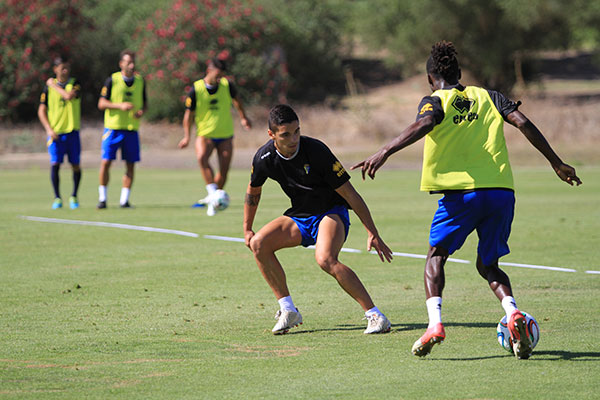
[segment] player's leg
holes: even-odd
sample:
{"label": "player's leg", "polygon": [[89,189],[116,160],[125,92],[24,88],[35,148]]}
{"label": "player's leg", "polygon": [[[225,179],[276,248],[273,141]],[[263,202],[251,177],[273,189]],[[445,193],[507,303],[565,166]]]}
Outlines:
{"label": "player's leg", "polygon": [[126,163],[126,169],[122,179],[122,186],[120,198],[120,208],[130,208],[132,207],[129,202],[129,198],[134,176],[135,163],[140,161],[140,149],[139,136],[137,131],[126,131],[124,134],[122,146],[122,158]]}
{"label": "player's leg", "polygon": [[50,157],[50,178],[54,193],[54,199],[52,205],[52,209],[57,209],[62,207],[62,202],[60,192],[60,181],[59,174],[60,166],[64,158],[64,145],[61,140],[63,137],[59,136],[58,140],[54,140],[50,137],[48,137],[47,144]]}
{"label": "player's leg", "polygon": [[482,197],[489,212],[477,227],[477,232],[479,237],[477,267],[479,274],[485,279],[496,296],[500,301],[506,314],[514,352],[516,357],[525,359],[529,357],[532,351],[532,346],[529,332],[525,317],[518,309],[512,291],[510,280],[507,274],[498,267],[498,259],[509,253],[508,240],[514,215],[514,206],[515,202],[514,193],[509,190],[491,190],[482,192]]}
{"label": "player's leg", "polygon": [[316,244],[315,257],[318,264],[322,269],[336,279],[338,283],[352,298],[358,302],[365,312],[365,316],[369,319],[369,325],[367,329],[364,333],[382,333],[389,332],[391,325],[389,321],[379,310],[374,304],[369,294],[357,275],[352,269],[339,261],[338,257],[341,249],[346,238],[346,228],[340,216],[336,214],[328,214],[319,222]]}
{"label": "player's leg", "polygon": [[194,206],[207,206],[207,215],[211,216],[215,214],[216,210],[210,201],[210,196],[219,188],[215,180],[215,174],[209,162],[209,159],[215,147],[215,145],[211,139],[203,136],[197,136],[195,146],[196,154],[201,173],[206,185],[207,196],[199,200]]}
{"label": "player's leg", "polygon": [[80,166],[80,159],[81,147],[79,133],[78,131],[74,131],[68,134],[68,158],[72,168],[73,189],[69,201],[70,208],[75,209],[79,208],[79,204],[77,196],[82,174]]}
{"label": "player's leg", "polygon": [[120,208],[130,208],[132,207],[129,202],[130,191],[132,186],[132,183],[134,178],[135,162],[126,162],[126,169],[122,179],[122,187],[120,199]]}
{"label": "player's leg", "polygon": [[122,135],[117,131],[111,129],[105,128],[102,138],[102,158],[99,171],[99,201],[97,207],[99,209],[105,209],[107,200],[107,186],[109,182],[109,172],[112,161],[116,159],[116,153],[122,140]]}
{"label": "player's leg", "polygon": [[279,261],[275,255],[276,251],[283,248],[294,247],[300,245],[302,241],[302,236],[299,229],[294,221],[290,218],[285,216],[281,216],[272,221],[259,230],[250,241],[250,247],[254,255],[257,264],[261,273],[273,292],[280,305],[280,309],[276,316],[278,321],[273,330],[275,334],[285,333],[292,327],[302,323],[302,318],[292,301],[287,285],[285,273]]}
{"label": "player's leg", "polygon": [[223,189],[225,185],[227,178],[228,173],[232,159],[233,151],[233,138],[229,138],[221,141],[216,145],[218,157],[219,167],[219,172],[215,175],[214,180],[217,185],[219,189]]}

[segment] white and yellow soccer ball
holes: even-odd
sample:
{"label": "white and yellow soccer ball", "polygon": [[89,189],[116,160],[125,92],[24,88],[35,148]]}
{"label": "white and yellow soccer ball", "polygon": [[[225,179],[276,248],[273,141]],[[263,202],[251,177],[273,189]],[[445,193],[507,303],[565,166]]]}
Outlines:
{"label": "white and yellow soccer ball", "polygon": [[215,191],[211,197],[212,204],[217,210],[222,211],[226,209],[229,205],[230,201],[229,195],[223,190],[219,189]]}
{"label": "white and yellow soccer ball", "polygon": [[[507,324],[507,319],[506,314],[500,321],[497,326],[497,339],[500,345],[508,352],[513,353],[511,342],[510,333]],[[526,321],[530,334],[530,339],[532,343],[532,350],[536,346],[538,342],[540,337],[540,333],[539,326],[537,322],[534,317],[529,314],[525,312],[521,311],[525,317]]]}

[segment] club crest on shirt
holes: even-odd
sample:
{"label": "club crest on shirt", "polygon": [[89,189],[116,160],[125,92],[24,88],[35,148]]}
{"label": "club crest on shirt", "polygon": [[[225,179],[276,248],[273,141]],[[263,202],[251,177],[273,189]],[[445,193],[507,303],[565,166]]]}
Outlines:
{"label": "club crest on shirt", "polygon": [[335,173],[336,171],[336,175],[339,177],[340,177],[346,172],[344,168],[340,162],[336,160],[336,162],[334,163],[332,168]]}
{"label": "club crest on shirt", "polygon": [[309,174],[310,169],[310,165],[308,164],[304,164],[303,168],[304,168],[306,174]]}

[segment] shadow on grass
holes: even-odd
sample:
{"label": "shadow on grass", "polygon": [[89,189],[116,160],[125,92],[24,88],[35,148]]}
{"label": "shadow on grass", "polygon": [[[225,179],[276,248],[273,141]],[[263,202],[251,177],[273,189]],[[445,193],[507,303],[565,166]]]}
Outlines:
{"label": "shadow on grass", "polygon": [[[551,350],[549,351],[534,351],[531,360],[541,361],[554,360],[586,361],[600,361],[600,352],[579,352]],[[535,355],[536,356],[545,356],[541,359],[536,359]]]}
{"label": "shadow on grass", "polygon": [[[321,332],[348,331],[364,331],[367,325],[341,324],[331,328],[299,330],[289,332],[286,334],[301,334]],[[458,322],[443,323],[445,327],[456,327],[479,328],[496,328],[497,324],[495,323],[490,323],[482,322],[480,323]],[[392,332],[401,332],[406,331],[421,330],[425,331],[427,328],[427,324],[392,324]]]}

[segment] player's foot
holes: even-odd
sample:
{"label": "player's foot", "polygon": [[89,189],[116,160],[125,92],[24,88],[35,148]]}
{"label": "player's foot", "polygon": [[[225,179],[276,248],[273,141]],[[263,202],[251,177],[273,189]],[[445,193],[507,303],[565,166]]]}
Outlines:
{"label": "player's foot", "polygon": [[107,207],[106,201],[99,201],[99,202],[96,207],[98,209],[106,209]]}
{"label": "player's foot", "polygon": [[217,212],[217,210],[215,206],[210,202],[207,205],[207,215],[210,216],[214,216]]}
{"label": "player's foot", "polygon": [[52,204],[52,209],[57,209],[62,208],[62,200],[59,198],[55,198]]}
{"label": "player's foot", "polygon": [[385,315],[381,314],[373,314],[365,318],[368,319],[368,325],[363,334],[371,334],[386,333],[390,332],[391,328],[391,324]]}
{"label": "player's foot", "polygon": [[277,311],[275,317],[278,321],[272,330],[273,334],[277,335],[286,333],[292,328],[302,324],[302,317],[297,308],[296,311],[291,310]]}
{"label": "player's foot", "polygon": [[134,208],[129,202],[130,201],[125,202],[124,204],[120,204],[120,208]]}
{"label": "player's foot", "polygon": [[73,196],[72,195],[69,199],[69,204],[71,209],[75,209],[79,208],[79,205],[77,197]]}
{"label": "player's foot", "polygon": [[511,344],[515,355],[517,359],[528,359],[532,351],[532,343],[530,338],[530,334],[525,317],[520,311],[516,310],[511,315],[507,324],[511,337]]}
{"label": "player's foot", "polygon": [[414,355],[419,357],[423,357],[430,353],[433,347],[437,343],[442,343],[445,338],[445,332],[444,327],[442,323],[438,323],[433,327],[427,329],[424,335],[413,344],[412,351]]}
{"label": "player's foot", "polygon": [[207,197],[200,199],[195,203],[191,206],[194,208],[205,207],[209,202],[209,196],[205,196]]}

